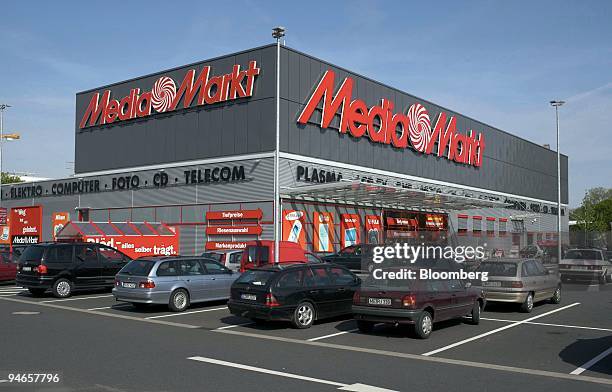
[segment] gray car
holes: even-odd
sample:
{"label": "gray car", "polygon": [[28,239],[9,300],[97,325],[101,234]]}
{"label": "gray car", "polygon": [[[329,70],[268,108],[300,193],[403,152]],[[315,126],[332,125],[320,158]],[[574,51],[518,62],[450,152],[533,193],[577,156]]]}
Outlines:
{"label": "gray car", "polygon": [[213,260],[199,257],[156,257],[152,258],[143,258],[131,261],[115,276],[115,286],[112,292],[117,301],[129,302],[138,307],[148,304],[167,304],[172,311],[180,312],[188,308],[191,303],[220,300],[227,300],[230,296],[230,286],[239,275]]}
{"label": "gray car", "polygon": [[608,282],[612,282],[612,261],[610,261],[602,250],[596,249],[570,249],[566,254],[559,264],[559,269],[561,274],[561,278],[565,281],[569,280],[576,281],[584,281],[588,282],[597,281],[602,284]]}
{"label": "gray car", "polygon": [[534,302],[549,300],[553,303],[559,303],[561,299],[561,286],[559,274],[553,270],[547,270],[539,260],[531,259],[500,259],[498,260],[485,260],[478,266],[478,271],[488,273],[488,281],[473,281],[473,285],[482,287],[487,303],[494,302],[501,302],[520,303],[522,312],[531,312]]}

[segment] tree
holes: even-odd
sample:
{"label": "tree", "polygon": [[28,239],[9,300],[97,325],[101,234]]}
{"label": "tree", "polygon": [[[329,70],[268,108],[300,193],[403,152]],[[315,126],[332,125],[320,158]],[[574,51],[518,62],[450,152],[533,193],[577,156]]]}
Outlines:
{"label": "tree", "polygon": [[610,222],[612,222],[612,188],[606,188],[598,187],[587,190],[581,206],[570,212],[570,219],[578,221],[573,230],[589,232],[596,231],[603,232],[611,230]]}
{"label": "tree", "polygon": [[10,174],[2,171],[1,176],[1,183],[4,184],[19,183],[24,181],[19,177],[20,176]]}
{"label": "tree", "polygon": [[596,187],[590,189],[586,191],[585,196],[583,200],[583,205],[588,203],[592,205],[596,205],[603,201],[608,199],[612,199],[612,188]]}

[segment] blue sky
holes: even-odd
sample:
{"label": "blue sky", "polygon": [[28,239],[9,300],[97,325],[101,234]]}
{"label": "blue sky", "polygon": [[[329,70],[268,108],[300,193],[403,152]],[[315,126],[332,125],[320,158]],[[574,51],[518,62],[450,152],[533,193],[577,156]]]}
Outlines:
{"label": "blue sky", "polygon": [[569,102],[561,109],[562,152],[570,156],[570,204],[576,207],[589,187],[600,186],[612,187],[612,149],[610,120],[612,103],[612,1],[561,2],[557,1],[477,1],[399,2],[351,1],[267,2],[238,0],[227,3],[134,1],[127,2],[15,1],[3,5],[0,17],[0,102],[14,105],[5,114],[5,130],[21,132],[22,140],[4,145],[4,170],[48,177],[67,177],[74,152],[75,92],[271,42],[270,28],[279,24],[287,27],[287,45],[465,114],[535,142],[555,144],[554,112],[547,101],[557,98]]}

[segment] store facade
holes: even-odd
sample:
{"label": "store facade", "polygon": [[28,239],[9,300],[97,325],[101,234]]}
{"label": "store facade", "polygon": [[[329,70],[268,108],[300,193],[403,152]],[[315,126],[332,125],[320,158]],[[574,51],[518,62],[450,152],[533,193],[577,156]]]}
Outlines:
{"label": "store facade", "polygon": [[[280,47],[280,185],[283,239],[297,241],[316,252],[331,252],[352,244],[418,236],[421,231],[450,235],[479,232],[489,238],[508,238],[514,232],[544,238],[556,230],[556,152],[436,105],[289,48]],[[198,254],[207,249],[242,247],[246,240],[274,238],[274,160],[276,128],[276,45],[269,45],[78,93],[76,97],[75,140],[75,175],[71,178],[2,186],[2,205],[9,208],[38,207],[37,240],[52,240],[55,216],[98,222],[161,222],[178,230],[180,254]],[[567,205],[567,157],[562,157],[562,204]],[[8,241],[28,235],[11,229]],[[562,210],[563,227],[568,227],[565,206]]]}

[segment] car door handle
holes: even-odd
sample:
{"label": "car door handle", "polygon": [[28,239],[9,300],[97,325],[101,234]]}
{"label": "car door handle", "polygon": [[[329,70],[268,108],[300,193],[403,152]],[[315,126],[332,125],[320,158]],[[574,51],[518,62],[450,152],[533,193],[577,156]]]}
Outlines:
{"label": "car door handle", "polygon": [[338,291],[344,292],[346,290],[343,286],[342,288],[339,288]]}
{"label": "car door handle", "polygon": [[310,290],[309,293],[313,294],[318,293],[319,290]]}
{"label": "car door handle", "polygon": [[211,277],[211,280],[215,280],[217,279],[213,277],[212,279]]}

